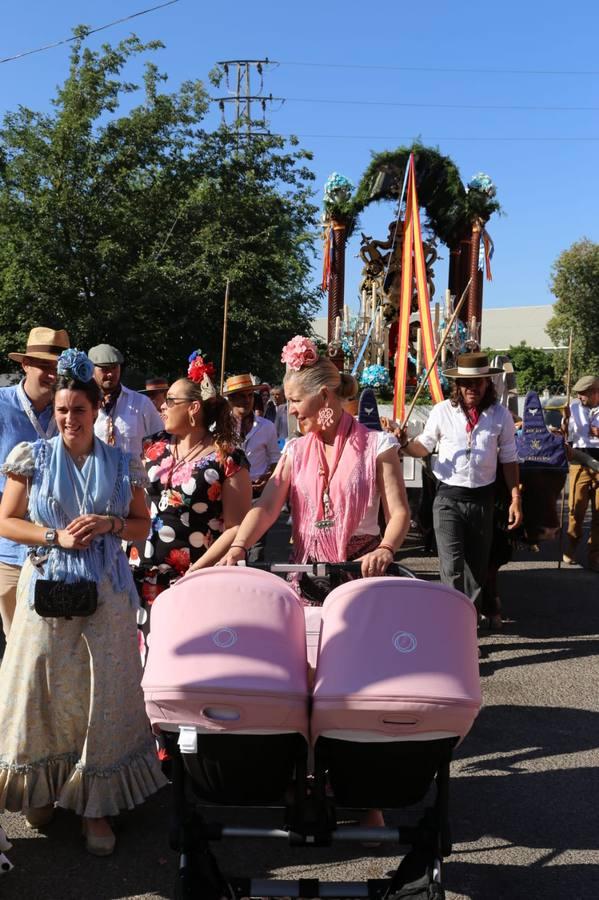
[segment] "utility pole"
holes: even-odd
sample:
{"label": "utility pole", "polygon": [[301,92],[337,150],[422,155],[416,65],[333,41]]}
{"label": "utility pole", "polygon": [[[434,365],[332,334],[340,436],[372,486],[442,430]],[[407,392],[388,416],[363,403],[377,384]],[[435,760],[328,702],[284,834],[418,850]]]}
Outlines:
{"label": "utility pole", "polygon": [[[285,103],[284,98],[263,94],[264,69],[279,64],[266,58],[264,59],[239,59],[219,61],[216,63],[223,71],[228,91],[226,96],[212,98],[213,102],[218,102],[223,118],[223,123],[227,125],[226,105],[232,105],[235,111],[232,125],[238,136],[244,135],[248,139],[269,134],[266,113],[267,104],[276,102]],[[261,107],[262,115],[255,118],[252,112],[252,105],[257,103]],[[259,76],[259,87],[253,91],[252,79]]]}

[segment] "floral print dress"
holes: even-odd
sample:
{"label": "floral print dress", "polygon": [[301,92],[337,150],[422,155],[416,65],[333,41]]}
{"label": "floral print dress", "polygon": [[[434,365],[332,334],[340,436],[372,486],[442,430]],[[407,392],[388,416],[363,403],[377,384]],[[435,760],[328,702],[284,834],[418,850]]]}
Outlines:
{"label": "floral print dress", "polygon": [[178,461],[173,454],[174,442],[166,432],[162,432],[145,441],[143,452],[143,460],[148,480],[147,491],[150,501],[151,529],[139,561],[142,599],[150,604],[160,592],[169,586],[172,581],[184,574],[192,563],[199,559],[223,531],[222,504],[222,487],[225,481],[243,467],[249,469],[249,464],[242,450],[237,449],[225,458],[216,452],[184,462]]}

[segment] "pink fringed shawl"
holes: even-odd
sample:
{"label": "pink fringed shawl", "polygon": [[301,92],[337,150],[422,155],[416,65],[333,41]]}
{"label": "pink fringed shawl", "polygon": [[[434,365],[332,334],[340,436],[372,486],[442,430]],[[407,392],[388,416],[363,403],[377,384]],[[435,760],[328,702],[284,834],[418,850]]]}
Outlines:
{"label": "pink fringed shawl", "polygon": [[295,441],[292,452],[292,465],[290,495],[293,529],[293,555],[296,563],[303,563],[309,558],[319,561],[338,562],[347,560],[347,548],[377,491],[376,477],[377,433],[359,424],[348,414],[344,412],[340,421],[334,444],[334,457],[331,465],[332,477],[329,488],[334,524],[329,528],[318,528],[315,523],[322,517],[322,493],[326,482],[321,470],[325,447],[319,433],[311,433]]}

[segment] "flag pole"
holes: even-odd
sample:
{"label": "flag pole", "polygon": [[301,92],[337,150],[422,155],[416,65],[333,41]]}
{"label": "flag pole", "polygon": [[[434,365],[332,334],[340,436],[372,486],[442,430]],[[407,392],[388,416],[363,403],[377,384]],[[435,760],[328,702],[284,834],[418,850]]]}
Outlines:
{"label": "flag pole", "polygon": [[405,428],[412,413],[416,403],[431,373],[434,369],[438,358],[449,335],[450,330],[467,298],[469,289],[472,279],[470,278],[458,303],[445,329],[444,334],[438,346],[428,369],[425,373],[415,393],[403,422],[400,428]]}
{"label": "flag pole", "polygon": [[230,281],[227,278],[226,285],[224,302],[223,325],[223,331],[222,346],[221,361],[220,384],[220,394],[222,395],[224,383],[225,363],[226,357],[227,339],[228,314]]}

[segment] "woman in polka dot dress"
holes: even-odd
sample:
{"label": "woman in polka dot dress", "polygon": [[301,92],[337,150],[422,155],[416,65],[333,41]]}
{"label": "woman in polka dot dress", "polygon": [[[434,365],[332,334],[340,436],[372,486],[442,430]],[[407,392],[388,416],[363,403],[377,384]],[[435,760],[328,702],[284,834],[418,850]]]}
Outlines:
{"label": "woman in polka dot dress", "polygon": [[224,556],[232,543],[238,527],[251,505],[251,487],[248,462],[243,452],[237,448],[233,421],[227,400],[215,394],[210,381],[203,377],[201,383],[188,378],[179,379],[170,386],[161,410],[166,430],[151,437],[144,445],[143,457],[149,483],[147,488],[151,506],[152,526],[140,561],[138,578],[141,583],[141,594],[146,606],[150,605],[158,594],[186,572],[190,565],[203,557],[209,566]]}

